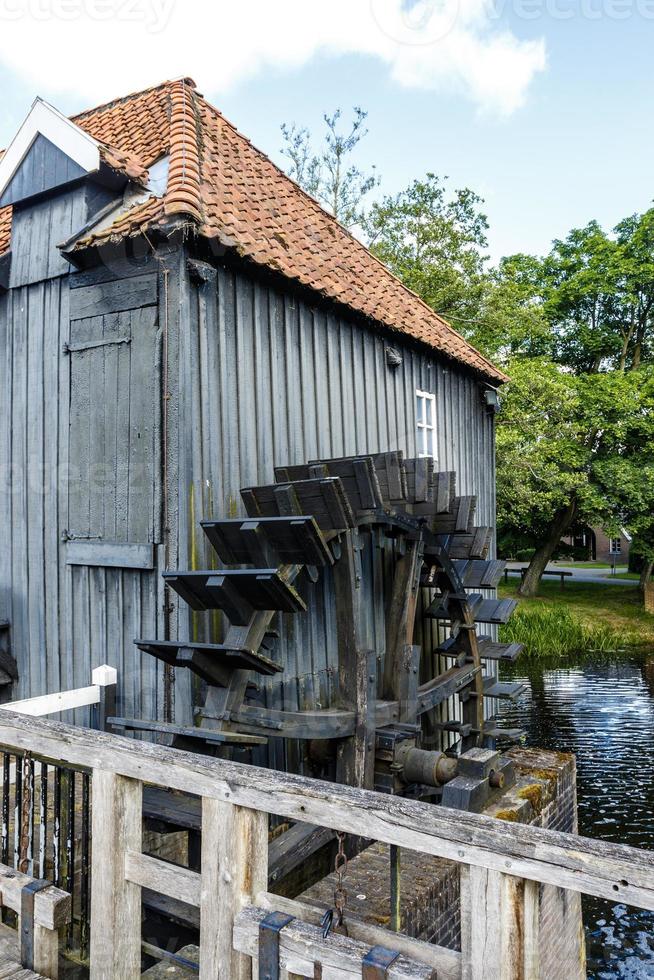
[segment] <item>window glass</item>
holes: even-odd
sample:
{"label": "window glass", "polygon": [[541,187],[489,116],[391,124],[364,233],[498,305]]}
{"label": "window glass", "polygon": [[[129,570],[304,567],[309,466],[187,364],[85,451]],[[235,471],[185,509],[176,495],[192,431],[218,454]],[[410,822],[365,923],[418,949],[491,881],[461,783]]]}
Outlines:
{"label": "window glass", "polygon": [[436,424],[435,393],[416,390],[416,436],[417,454],[421,457],[436,457],[436,437],[435,428]]}

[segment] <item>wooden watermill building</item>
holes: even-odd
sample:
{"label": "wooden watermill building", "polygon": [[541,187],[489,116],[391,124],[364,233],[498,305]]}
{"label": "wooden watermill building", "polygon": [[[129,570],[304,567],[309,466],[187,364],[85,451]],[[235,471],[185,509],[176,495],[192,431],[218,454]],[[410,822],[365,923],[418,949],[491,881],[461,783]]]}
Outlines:
{"label": "wooden watermill building", "polygon": [[[245,515],[240,489],[275,481],[275,467],[359,454],[401,452],[405,458],[433,457],[435,471],[456,473],[456,493],[474,506],[474,526],[494,526],[494,407],[503,376],[258,150],[184,78],[117,100],[69,120],[38,99],[0,164],[0,513],[5,531],[0,548],[0,616],[8,621],[18,674],[13,696],[26,697],[87,684],[91,668],[105,662],[119,668],[119,714],[191,722],[194,678],[186,671],[173,672],[134,645],[135,637],[215,640],[221,629],[219,614],[193,613],[162,580],[165,569],[211,567],[216,557],[200,526],[202,519]],[[272,682],[286,707],[325,706],[338,653],[328,574],[306,595],[311,615],[282,617],[275,657],[285,672]],[[368,543],[363,555],[364,645],[384,657],[386,609],[382,565]],[[432,629],[418,622],[416,642],[428,646]]]}
{"label": "wooden watermill building", "polygon": [[[421,301],[182,78],[68,118],[38,99],[0,162],[0,687],[0,700],[31,699],[3,710],[0,875],[5,903],[21,914],[21,963],[56,979],[60,926],[75,957],[91,960],[91,977],[137,977],[153,960],[189,966],[183,943],[199,934],[200,977],[249,976],[258,956],[261,975],[368,976],[534,977],[584,976],[579,890],[652,908],[651,875],[627,847],[609,854],[518,823],[576,831],[574,759],[559,753],[497,750],[500,737],[516,740],[492,719],[497,698],[518,696],[521,686],[496,680],[497,660],[516,658],[520,645],[499,643],[493,629],[510,616],[514,602],[495,598],[504,563],[494,560],[494,423],[503,374]],[[317,928],[342,872],[346,846],[350,857],[350,941]],[[74,707],[76,728],[24,719]],[[326,877],[339,831],[336,877]],[[92,704],[94,725],[114,733],[84,730]],[[144,742],[114,732],[147,734]],[[335,922],[344,907],[334,895]],[[418,854],[403,864],[401,849]]]}

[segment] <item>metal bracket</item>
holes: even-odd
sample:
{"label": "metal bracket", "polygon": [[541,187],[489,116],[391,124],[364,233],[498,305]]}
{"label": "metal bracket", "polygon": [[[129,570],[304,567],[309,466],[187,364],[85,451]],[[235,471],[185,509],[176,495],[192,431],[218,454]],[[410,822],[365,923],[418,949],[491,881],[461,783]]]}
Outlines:
{"label": "metal bracket", "polygon": [[390,967],[400,956],[399,952],[378,945],[372,948],[363,959],[362,964],[362,980],[384,980],[388,975],[388,971]]}
{"label": "metal bracket", "polygon": [[21,890],[20,939],[20,953],[22,966],[27,969],[34,970],[34,912],[35,894],[51,886],[51,881],[34,879],[28,882]]}
{"label": "metal bracket", "polygon": [[131,337],[118,337],[116,338],[110,338],[94,341],[90,341],[78,344],[71,344],[64,342],[62,345],[62,354],[71,354],[113,345],[127,345],[131,344]]}
{"label": "metal bracket", "polygon": [[279,912],[272,912],[261,921],[259,928],[259,948],[258,952],[259,968],[259,980],[280,980],[280,962],[279,939],[281,930],[292,921],[295,917]]}

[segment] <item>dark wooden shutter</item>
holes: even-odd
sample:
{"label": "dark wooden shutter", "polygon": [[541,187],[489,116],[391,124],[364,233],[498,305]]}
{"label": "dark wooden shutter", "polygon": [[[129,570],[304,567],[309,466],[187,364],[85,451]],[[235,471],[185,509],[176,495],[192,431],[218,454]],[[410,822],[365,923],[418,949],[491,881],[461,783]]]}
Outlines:
{"label": "dark wooden shutter", "polygon": [[[159,541],[155,485],[157,477],[159,428],[158,424],[160,395],[157,338],[157,306],[149,305],[134,309],[116,310],[71,320],[70,340],[66,354],[70,359],[70,415],[68,513],[68,535],[70,539],[144,544]],[[94,303],[78,301],[71,308],[95,313]]]}

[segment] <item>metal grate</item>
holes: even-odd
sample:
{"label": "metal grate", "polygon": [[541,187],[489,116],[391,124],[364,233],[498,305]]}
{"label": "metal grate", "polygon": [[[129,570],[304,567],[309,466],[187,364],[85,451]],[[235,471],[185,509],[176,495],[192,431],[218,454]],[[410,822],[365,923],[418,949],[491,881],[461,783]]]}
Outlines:
{"label": "metal grate", "polygon": [[22,755],[2,751],[2,823],[0,837],[1,862],[33,877],[47,880],[71,893],[73,914],[66,933],[66,949],[82,960],[88,959],[90,930],[90,859],[91,837],[90,810],[90,776],[88,772],[55,765],[27,753]]}

